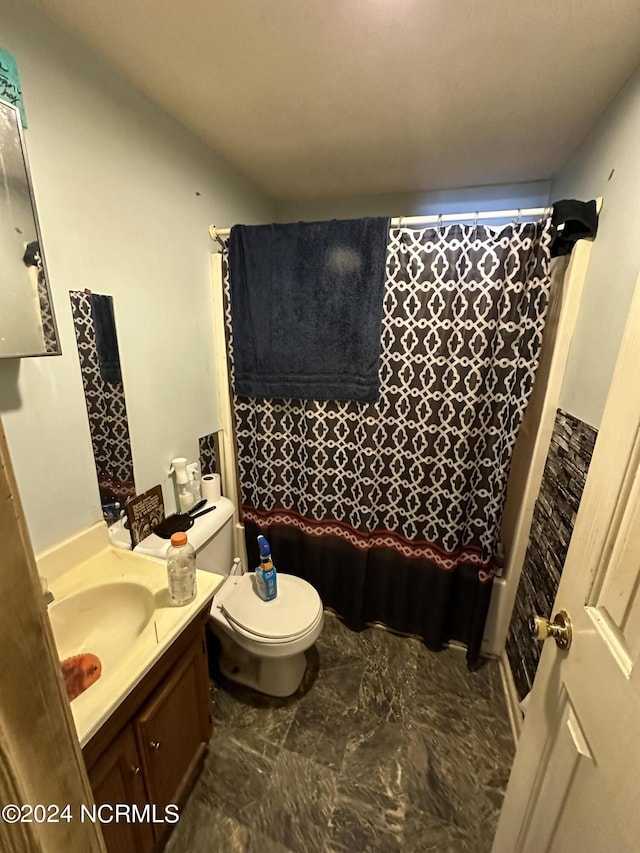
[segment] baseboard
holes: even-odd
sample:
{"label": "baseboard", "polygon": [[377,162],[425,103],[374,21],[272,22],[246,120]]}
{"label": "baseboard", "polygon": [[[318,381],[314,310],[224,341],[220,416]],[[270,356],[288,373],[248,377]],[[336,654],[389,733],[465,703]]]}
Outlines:
{"label": "baseboard", "polygon": [[524,719],[519,703],[519,699],[506,651],[503,651],[499,659],[499,664],[506,703],[514,741],[517,744],[522,730]]}

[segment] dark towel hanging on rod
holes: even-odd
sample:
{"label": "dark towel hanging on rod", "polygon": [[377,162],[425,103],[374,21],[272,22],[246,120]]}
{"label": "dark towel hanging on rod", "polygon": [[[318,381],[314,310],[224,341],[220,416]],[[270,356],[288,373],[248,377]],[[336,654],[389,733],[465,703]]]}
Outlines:
{"label": "dark towel hanging on rod", "polygon": [[551,256],[556,257],[570,254],[576,242],[581,239],[590,239],[596,237],[598,225],[598,217],[597,204],[595,200],[585,202],[574,199],[565,199],[553,203],[552,223],[554,230],[554,236],[551,248]]}
{"label": "dark towel hanging on rod", "polygon": [[358,219],[232,227],[229,243],[229,266],[235,366],[235,393],[240,397],[283,398],[369,402],[378,398],[382,313],[389,226],[389,218]]}

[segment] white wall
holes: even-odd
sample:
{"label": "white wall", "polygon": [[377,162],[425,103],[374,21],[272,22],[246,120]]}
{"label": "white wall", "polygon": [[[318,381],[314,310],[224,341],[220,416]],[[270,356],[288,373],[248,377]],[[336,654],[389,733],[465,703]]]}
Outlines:
{"label": "white wall", "polygon": [[586,280],[582,303],[560,400],[560,407],[596,428],[600,421],[631,299],[640,268],[640,67],[623,88],[552,183],[551,199],[568,198],[588,199],[602,196],[604,201],[599,226],[599,232],[594,244]]}
{"label": "white wall", "polygon": [[301,220],[316,221],[334,218],[355,218],[363,216],[407,216],[456,213],[546,206],[549,201],[550,181],[537,181],[535,182],[463,188],[454,190],[391,194],[295,202],[279,202],[276,213],[279,221],[296,221]]}
{"label": "white wall", "polygon": [[0,16],[0,44],[16,55],[29,125],[26,141],[63,352],[62,357],[0,361],[0,409],[35,551],[39,550],[102,518],[68,295],[69,290],[87,288],[114,296],[123,375],[127,398],[137,490],[141,491],[159,482],[166,484],[169,460],[177,454],[197,458],[197,437],[218,427],[212,336],[208,225],[273,220],[272,204],[224,162],[88,51],[24,1],[3,0]]}

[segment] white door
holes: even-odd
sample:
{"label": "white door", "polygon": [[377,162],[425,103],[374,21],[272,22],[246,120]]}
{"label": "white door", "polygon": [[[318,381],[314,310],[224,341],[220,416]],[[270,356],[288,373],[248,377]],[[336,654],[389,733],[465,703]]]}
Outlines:
{"label": "white door", "polygon": [[497,830],[492,853],[536,853],[578,851],[585,853],[636,853],[640,850],[640,280],[635,294],[553,612],[567,610],[574,630],[570,649],[560,650],[552,639],[546,640]]}

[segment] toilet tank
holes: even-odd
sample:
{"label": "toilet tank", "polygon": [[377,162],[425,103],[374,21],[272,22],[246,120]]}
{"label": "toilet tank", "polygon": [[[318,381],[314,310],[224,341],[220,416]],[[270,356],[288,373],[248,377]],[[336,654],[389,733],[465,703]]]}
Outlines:
{"label": "toilet tank", "polygon": [[198,569],[225,575],[229,574],[235,556],[233,541],[234,506],[228,498],[218,498],[215,503],[216,509],[202,517],[195,519],[194,526],[186,533],[196,551],[196,565]]}
{"label": "toilet tank", "polygon": [[[194,519],[194,525],[186,531],[188,539],[196,551],[196,568],[202,570],[225,575],[229,574],[234,559],[233,534],[233,520],[234,506],[228,498],[221,497],[215,501],[215,509],[203,516]],[[166,552],[171,542],[152,534],[136,546],[135,552],[162,559],[166,559]],[[202,510],[209,508],[213,504],[207,504]]]}

